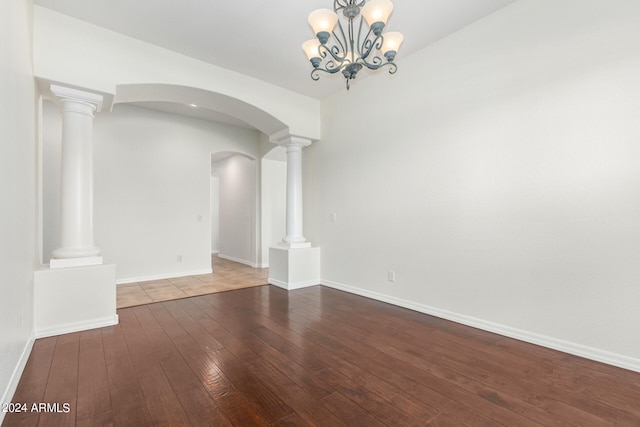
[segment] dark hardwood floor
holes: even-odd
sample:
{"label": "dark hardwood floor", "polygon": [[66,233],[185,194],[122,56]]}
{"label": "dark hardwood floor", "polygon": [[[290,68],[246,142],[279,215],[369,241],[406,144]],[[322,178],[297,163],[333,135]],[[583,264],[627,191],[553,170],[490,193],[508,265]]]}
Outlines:
{"label": "dark hardwood floor", "polygon": [[206,426],[462,426],[640,426],[640,374],[546,349],[372,300],[320,286],[289,292],[268,285],[122,309],[119,326],[37,340],[13,401],[15,403],[58,403],[60,412],[8,413],[2,426]]}

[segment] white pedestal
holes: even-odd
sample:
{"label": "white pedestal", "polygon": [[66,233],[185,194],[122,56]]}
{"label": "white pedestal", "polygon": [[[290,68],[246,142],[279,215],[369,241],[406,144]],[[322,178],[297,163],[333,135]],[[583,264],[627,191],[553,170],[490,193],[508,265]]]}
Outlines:
{"label": "white pedestal", "polygon": [[70,258],[60,258],[58,259],[54,258],[50,259],[50,263],[49,268],[52,269],[87,266],[96,265],[103,265],[103,257],[99,256],[94,256],[92,257]]}
{"label": "white pedestal", "polygon": [[48,269],[39,270],[34,273],[34,326],[36,338],[40,338],[118,324],[118,317],[116,313],[116,299],[115,264],[99,265],[70,268]]}
{"label": "white pedestal", "polygon": [[269,283],[287,290],[297,289],[320,284],[320,247],[295,248],[285,247],[271,247],[269,250]]}

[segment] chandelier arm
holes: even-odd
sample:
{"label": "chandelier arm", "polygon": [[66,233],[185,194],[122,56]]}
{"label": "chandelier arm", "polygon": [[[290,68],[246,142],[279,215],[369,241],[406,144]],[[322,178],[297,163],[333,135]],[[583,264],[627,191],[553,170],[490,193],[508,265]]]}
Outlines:
{"label": "chandelier arm", "polygon": [[358,50],[358,56],[362,58],[362,48],[368,38],[369,34],[365,37],[365,42],[361,44],[361,36],[364,18],[360,15],[360,21],[359,25],[357,43],[356,43]]}
{"label": "chandelier arm", "polygon": [[340,48],[344,53],[343,60],[346,59],[347,53],[348,53],[347,42],[347,38],[344,31],[343,27],[340,21],[338,21],[338,27],[342,38],[339,37],[334,30],[333,35],[334,37],[337,41],[340,46]]}
{"label": "chandelier arm", "polygon": [[372,40],[370,38],[372,32],[371,28],[369,28],[363,42],[361,43],[360,35],[363,25],[363,19],[361,19],[360,24],[360,30],[358,36],[358,53],[359,57],[365,59],[370,54],[372,49],[375,44],[375,41],[379,36]]}
{"label": "chandelier arm", "polygon": [[330,47],[322,45],[318,47],[318,51],[323,59],[326,59],[329,54],[332,59],[327,62],[327,68],[329,68],[328,65],[335,60],[338,64],[337,66],[341,65],[346,59],[345,57],[340,55],[340,50],[338,46],[334,45]]}
{"label": "chandelier arm", "polygon": [[370,37],[373,32],[370,28],[360,49],[359,55],[364,61],[369,56],[374,49],[379,50],[382,46],[384,40],[382,35],[379,35],[372,39]]}
{"label": "chandelier arm", "polygon": [[377,54],[370,56],[374,49],[379,51],[383,43],[383,36],[381,35],[377,36],[372,39],[368,37],[372,34],[370,29],[369,32],[362,47],[365,51],[360,53],[360,57],[358,58],[358,62],[365,66],[369,69],[376,70],[388,64],[393,64],[393,67],[398,68],[390,61],[384,62],[383,58],[382,58]]}
{"label": "chandelier arm", "polygon": [[[334,68],[330,68],[332,69],[324,68],[314,68],[311,72],[311,77],[312,79],[315,73],[317,75],[317,72],[321,71],[328,74],[334,74],[341,70],[339,69],[341,68],[338,67]],[[319,76],[318,76],[313,80],[317,80],[321,77]]]}
{"label": "chandelier arm", "polygon": [[319,77],[319,72],[323,72],[329,74],[334,74],[340,71],[342,69],[341,68],[337,66],[334,68],[330,68],[332,69],[326,68],[314,68],[311,72],[311,76],[312,80],[316,81],[319,80],[320,76]]}
{"label": "chandelier arm", "polygon": [[384,62],[380,57],[376,56],[373,62],[363,61],[365,60],[359,60],[358,62],[369,69],[374,71],[382,68],[388,66],[390,67],[389,74],[394,74],[397,70],[397,65],[393,62]]}
{"label": "chandelier arm", "polygon": [[349,51],[351,54],[351,62],[355,62],[357,58],[356,57],[356,49],[354,37],[353,23],[353,19],[349,19],[348,27],[349,29],[349,47],[350,47]]}
{"label": "chandelier arm", "polygon": [[376,70],[388,64],[389,64],[389,62],[385,63],[381,57],[377,55],[373,56],[372,56],[370,61],[367,60],[363,58],[358,58],[358,63],[359,63],[365,66],[369,69],[372,70]]}

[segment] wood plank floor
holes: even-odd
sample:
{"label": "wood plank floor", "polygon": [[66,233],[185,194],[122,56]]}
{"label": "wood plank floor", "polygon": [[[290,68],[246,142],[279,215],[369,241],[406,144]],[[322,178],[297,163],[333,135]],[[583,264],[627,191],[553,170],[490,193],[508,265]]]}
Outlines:
{"label": "wood plank floor", "polygon": [[269,285],[121,309],[119,326],[37,340],[13,401],[14,403],[68,403],[68,412],[46,412],[8,413],[2,426],[280,426],[538,426],[640,426],[640,374],[575,357],[321,286],[288,292]]}

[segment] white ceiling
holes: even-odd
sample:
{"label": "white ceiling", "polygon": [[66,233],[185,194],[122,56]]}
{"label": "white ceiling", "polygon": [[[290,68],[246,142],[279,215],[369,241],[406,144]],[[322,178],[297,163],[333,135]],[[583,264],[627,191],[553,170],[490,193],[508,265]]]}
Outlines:
{"label": "white ceiling", "polygon": [[[345,88],[342,76],[321,74],[320,81],[312,81],[309,75],[312,68],[300,46],[314,35],[307,23],[307,14],[318,8],[332,8],[332,0],[135,0],[34,0],[36,4],[174,51],[281,86],[302,94],[320,99]],[[400,77],[402,69],[402,57],[410,54],[511,3],[516,0],[394,0],[394,10],[386,29],[403,32],[405,40],[396,59]],[[357,78],[362,80],[369,71],[362,70]]]}

